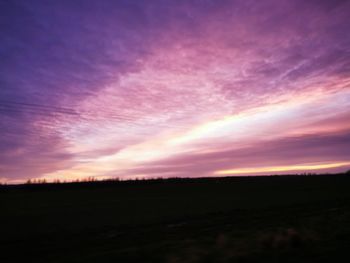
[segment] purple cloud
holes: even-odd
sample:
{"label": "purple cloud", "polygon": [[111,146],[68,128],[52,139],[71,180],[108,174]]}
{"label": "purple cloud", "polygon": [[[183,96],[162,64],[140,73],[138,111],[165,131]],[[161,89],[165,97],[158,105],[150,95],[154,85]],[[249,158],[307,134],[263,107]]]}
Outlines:
{"label": "purple cloud", "polygon": [[[313,161],[350,159],[339,140],[347,143],[348,137],[337,138],[344,130],[344,123],[349,117],[332,125],[337,116],[347,116],[350,66],[350,22],[349,15],[350,5],[348,1],[234,1],[181,1],[21,1],[0,2],[0,70],[0,158],[1,177],[8,181],[31,177],[40,177],[63,170],[81,170],[80,163],[95,164],[106,158],[114,159],[137,146],[160,140],[160,144],[166,144],[167,136],[193,130],[199,125],[272,105],[282,105],[285,123],[290,118],[289,105],[293,100],[300,100],[301,108],[307,98],[314,97],[317,103],[305,107],[304,113],[288,127],[298,134],[292,139],[275,134],[276,138],[269,145],[252,143],[253,147],[231,152],[221,151],[207,163],[201,163],[200,167],[186,161],[203,157],[197,148],[191,156],[183,155],[184,163],[177,163],[170,169],[168,164],[160,169],[154,166],[158,162],[153,162],[150,169],[147,164],[129,164],[124,173],[141,168],[151,174],[169,169],[175,173],[196,177],[197,173],[210,174],[216,166],[211,166],[211,162],[225,166],[229,164],[220,160],[225,156],[247,166],[269,160],[271,164],[299,162],[298,151],[293,145],[313,149],[307,156],[314,154]],[[300,125],[323,121],[318,130],[313,130],[313,137],[297,133]],[[220,143],[209,138],[206,147],[216,150]],[[166,149],[166,155],[177,156],[180,149]],[[327,126],[332,126],[334,135],[323,135]],[[108,174],[119,169],[110,163]],[[264,146],[270,158],[261,158]],[[230,138],[222,136],[221,142],[231,143]],[[272,117],[266,123],[278,124]],[[316,150],[317,142],[322,149]],[[190,150],[181,148],[182,153]],[[244,155],[250,156],[250,161]]]}

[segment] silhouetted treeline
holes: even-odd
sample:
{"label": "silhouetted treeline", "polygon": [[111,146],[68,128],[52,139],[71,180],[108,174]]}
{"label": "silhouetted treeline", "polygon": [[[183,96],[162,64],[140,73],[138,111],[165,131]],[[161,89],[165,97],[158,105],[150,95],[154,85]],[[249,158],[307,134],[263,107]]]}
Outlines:
{"label": "silhouetted treeline", "polygon": [[267,178],[278,178],[282,180],[289,178],[311,177],[315,176],[322,177],[346,176],[347,178],[350,174],[350,170],[343,173],[332,174],[328,173],[326,174],[306,173],[298,174],[276,175],[247,176],[238,176],[216,177],[208,177],[186,178],[177,177],[169,178],[138,178],[127,180],[122,180],[119,178],[114,178],[98,180],[94,177],[90,177],[71,181],[62,181],[57,179],[52,182],[48,182],[44,179],[32,179],[23,184],[12,185],[10,184],[0,184],[0,189],[42,189],[69,188],[84,188],[110,186],[140,185],[161,184],[165,183],[168,184],[195,183],[216,183],[228,181],[230,182],[237,181],[263,180]]}

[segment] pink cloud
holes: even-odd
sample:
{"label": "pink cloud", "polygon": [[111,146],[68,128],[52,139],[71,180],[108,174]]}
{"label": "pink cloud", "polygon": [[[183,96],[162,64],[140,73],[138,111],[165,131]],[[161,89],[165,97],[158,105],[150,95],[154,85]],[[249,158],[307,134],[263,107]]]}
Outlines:
{"label": "pink cloud", "polygon": [[[307,163],[338,162],[350,160],[344,146],[348,141],[349,98],[350,68],[349,3],[322,1],[318,3],[310,1],[213,1],[143,2],[131,4],[113,2],[72,4],[56,3],[53,7],[23,4],[21,9],[9,8],[18,15],[5,18],[14,30],[6,31],[7,39],[1,44],[6,51],[6,71],[0,82],[14,88],[0,92],[0,127],[7,131],[0,140],[0,145],[5,148],[0,165],[9,180],[21,178],[21,171],[13,166],[16,162],[30,170],[27,174],[50,178],[73,178],[87,176],[148,176],[154,174],[164,176],[211,176],[216,170],[265,166],[297,165]],[[18,134],[11,144],[11,134]],[[33,161],[38,166],[29,168]]]}

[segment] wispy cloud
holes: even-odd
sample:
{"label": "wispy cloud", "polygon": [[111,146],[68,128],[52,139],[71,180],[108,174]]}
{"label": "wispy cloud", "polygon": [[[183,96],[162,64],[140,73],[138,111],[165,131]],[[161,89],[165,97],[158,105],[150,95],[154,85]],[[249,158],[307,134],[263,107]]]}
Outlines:
{"label": "wispy cloud", "polygon": [[[129,177],[156,173],[160,176],[195,176],[212,175],[216,170],[231,169],[228,164],[238,159],[241,169],[248,169],[258,163],[271,166],[298,166],[310,163],[349,162],[348,152],[341,150],[349,138],[344,135],[338,144],[339,136],[348,130],[350,73],[350,20],[348,16],[350,6],[347,1],[239,1],[63,1],[47,4],[41,1],[12,1],[1,4],[0,28],[2,39],[0,46],[0,118],[1,176],[9,181],[35,177],[58,177],[109,176],[116,175]],[[314,145],[308,150],[308,143],[313,142],[313,138],[328,138],[326,144],[319,140],[321,151]],[[212,159],[191,164],[187,161],[208,155]],[[285,145],[292,138],[297,138],[298,151],[295,142]],[[175,165],[167,164],[173,160],[184,160]],[[288,151],[292,155],[297,152],[299,157],[289,158]]]}

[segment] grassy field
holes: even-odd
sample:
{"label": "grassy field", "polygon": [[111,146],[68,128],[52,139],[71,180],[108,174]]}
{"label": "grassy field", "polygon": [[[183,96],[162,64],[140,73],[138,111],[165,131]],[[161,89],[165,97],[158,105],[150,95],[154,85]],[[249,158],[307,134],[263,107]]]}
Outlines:
{"label": "grassy field", "polygon": [[337,262],[350,257],[347,252],[350,247],[350,176],[343,174],[338,175],[247,177],[211,179],[189,179],[119,182],[99,182],[91,183],[0,186],[1,229],[0,244],[0,262],[192,262]]}

